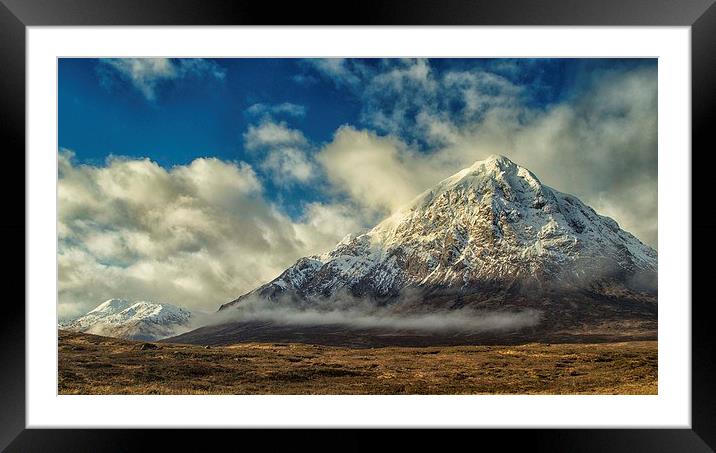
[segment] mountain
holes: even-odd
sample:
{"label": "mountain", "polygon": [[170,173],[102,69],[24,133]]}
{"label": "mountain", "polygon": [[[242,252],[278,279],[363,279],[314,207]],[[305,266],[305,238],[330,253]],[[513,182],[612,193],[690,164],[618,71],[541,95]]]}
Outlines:
{"label": "mountain", "polygon": [[[323,254],[302,258],[271,281],[220,307],[220,313],[245,306],[256,300],[269,301],[271,306],[330,309],[334,307],[347,308],[368,303],[398,315],[462,309],[507,313],[534,311],[540,313],[539,327],[525,330],[536,342],[548,338],[559,340],[564,335],[594,335],[599,338],[648,336],[655,332],[657,313],[657,252],[620,227],[613,219],[600,215],[577,198],[542,184],[534,174],[503,156],[490,156],[438,183],[366,233],[347,236],[331,250]],[[281,330],[283,341],[292,338],[290,332],[260,323],[206,328],[183,335],[177,341],[216,342],[219,333],[225,343],[233,339],[266,339],[270,332]],[[302,337],[320,338],[323,334],[311,336],[305,326],[300,329]],[[336,326],[331,326],[332,335],[343,335]],[[362,334],[354,329],[345,338]]]}
{"label": "mountain", "polygon": [[120,299],[111,299],[104,302],[88,313],[74,320],[58,325],[61,329],[127,339],[150,341],[156,340],[179,334],[190,329],[190,322],[193,316],[190,311],[168,304],[142,301],[132,302]]}
{"label": "mountain", "polygon": [[397,298],[406,290],[454,290],[492,297],[496,291],[524,288],[530,291],[557,290],[561,291],[586,290],[601,292],[619,291],[636,295],[655,291],[658,253],[624,230],[612,219],[598,214],[574,196],[562,193],[541,183],[533,173],[502,156],[492,156],[459,172],[419,195],[410,203],[365,234],[348,236],[329,252],[301,259],[274,280],[223,306],[219,310],[238,305],[250,294],[273,300],[288,295],[302,299],[325,298],[344,292],[354,297],[384,300]]}

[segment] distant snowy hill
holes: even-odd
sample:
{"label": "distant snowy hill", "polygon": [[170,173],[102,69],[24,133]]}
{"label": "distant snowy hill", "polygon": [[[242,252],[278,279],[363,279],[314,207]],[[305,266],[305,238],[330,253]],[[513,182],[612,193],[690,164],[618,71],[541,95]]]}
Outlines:
{"label": "distant snowy hill", "polygon": [[86,314],[72,321],[60,323],[59,327],[63,329],[119,338],[150,341],[166,338],[190,330],[193,316],[190,311],[168,304],[143,301],[131,302],[120,299],[109,299]]}
{"label": "distant snowy hill", "polygon": [[541,183],[533,173],[502,156],[492,156],[453,175],[421,194],[410,203],[366,233],[356,236],[349,235],[332,250],[324,254],[303,258],[272,281],[220,308],[225,309],[253,296],[271,300],[326,300],[339,294],[390,303],[410,295],[412,305],[472,304],[486,302],[493,306],[500,300],[511,303],[522,298],[540,299],[575,294],[593,299],[606,298],[633,299],[655,301],[657,262],[657,252],[623,229],[612,219],[598,214],[574,196],[562,193]]}

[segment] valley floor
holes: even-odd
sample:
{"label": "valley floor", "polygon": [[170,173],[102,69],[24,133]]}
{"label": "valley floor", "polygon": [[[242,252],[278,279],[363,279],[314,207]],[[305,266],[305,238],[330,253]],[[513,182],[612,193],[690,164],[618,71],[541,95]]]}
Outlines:
{"label": "valley floor", "polygon": [[163,343],[147,347],[145,343],[60,331],[59,335],[58,394],[657,394],[657,341],[647,341],[589,344],[532,344],[503,346],[392,347],[365,349],[298,344],[270,343],[254,343],[209,347]]}

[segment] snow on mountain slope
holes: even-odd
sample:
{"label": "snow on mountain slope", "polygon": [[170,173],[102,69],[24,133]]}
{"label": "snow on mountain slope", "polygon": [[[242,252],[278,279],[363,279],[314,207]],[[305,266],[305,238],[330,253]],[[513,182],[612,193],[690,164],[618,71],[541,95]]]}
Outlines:
{"label": "snow on mountain slope", "polygon": [[122,299],[109,299],[88,313],[74,320],[65,323],[61,323],[59,327],[62,329],[120,338],[151,341],[169,337],[181,333],[190,329],[190,322],[194,316],[189,311],[169,304],[139,301],[133,303]]}
{"label": "snow on mountain slope", "polygon": [[451,290],[479,299],[494,297],[495,289],[526,288],[532,291],[562,290],[609,294],[656,294],[657,252],[621,228],[614,220],[598,214],[574,196],[562,193],[541,183],[533,173],[502,156],[491,156],[438,183],[366,233],[357,236],[349,235],[332,250],[324,254],[303,258],[272,281],[220,308],[225,309],[253,295],[274,301],[288,295],[303,300],[327,299],[338,294],[347,294],[353,297],[389,300],[404,294],[407,289],[420,291]]}

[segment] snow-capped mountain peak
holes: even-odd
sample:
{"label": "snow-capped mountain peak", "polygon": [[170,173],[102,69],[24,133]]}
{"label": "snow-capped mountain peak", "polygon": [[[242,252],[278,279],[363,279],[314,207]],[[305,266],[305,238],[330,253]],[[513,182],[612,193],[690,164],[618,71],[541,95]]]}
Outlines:
{"label": "snow-capped mountain peak", "polygon": [[105,316],[118,313],[127,308],[131,306],[131,304],[129,301],[121,299],[109,299],[96,307],[96,308],[86,314],[93,314]]}
{"label": "snow-capped mountain peak", "polygon": [[86,314],[74,320],[60,324],[60,328],[70,330],[114,337],[143,340],[155,340],[175,335],[189,329],[193,314],[187,310],[169,304],[144,301],[131,302],[121,299],[111,299],[104,302]]}
{"label": "snow-capped mountain peak", "polygon": [[[470,166],[445,179],[421,194],[364,234],[347,236],[333,249],[324,254],[302,258],[277,278],[250,293],[264,298],[275,299],[288,295],[305,300],[329,298],[342,292],[355,297],[385,300],[394,299],[409,289],[412,294],[458,290],[476,300],[494,298],[495,288],[529,287],[544,290],[557,287],[574,291],[600,291],[618,286],[621,294],[655,289],[657,253],[620,227],[614,220],[598,214],[574,196],[560,192],[545,185],[529,170],[500,155],[493,155]],[[222,307],[239,303],[244,296]]]}

